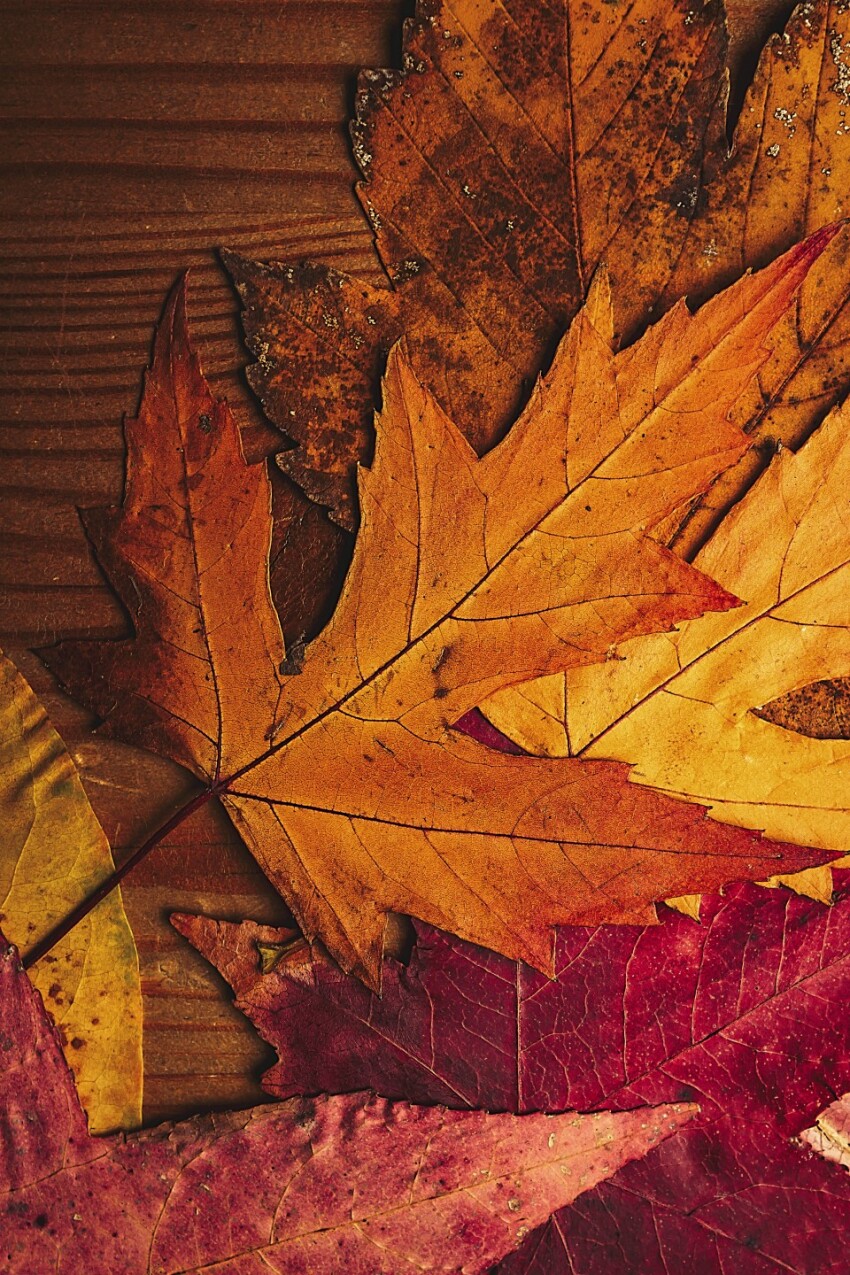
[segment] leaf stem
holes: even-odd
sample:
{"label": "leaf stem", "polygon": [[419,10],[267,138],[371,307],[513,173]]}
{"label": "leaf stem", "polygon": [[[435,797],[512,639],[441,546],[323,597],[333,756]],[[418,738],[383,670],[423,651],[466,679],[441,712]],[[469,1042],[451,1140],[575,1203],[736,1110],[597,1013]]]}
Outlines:
{"label": "leaf stem", "polygon": [[93,891],[79,902],[60,922],[37,942],[22,958],[22,966],[28,970],[52,949],[104,899],[108,896],[141,861],[177,827],[218,793],[219,787],[213,786],[206,789],[184,804],[154,832],[140,846]]}
{"label": "leaf stem", "polygon": [[[139,863],[177,827],[211,799],[220,795],[242,774],[250,768],[246,767],[223,781],[218,775],[214,782],[183,805],[155,831],[117,868],[36,943],[21,959],[24,969],[29,969],[48,953],[107,897]],[[523,750],[515,745],[485,719],[478,709],[472,709],[455,723],[454,728],[487,746],[501,751],[522,754]],[[276,750],[270,748],[268,756]]]}

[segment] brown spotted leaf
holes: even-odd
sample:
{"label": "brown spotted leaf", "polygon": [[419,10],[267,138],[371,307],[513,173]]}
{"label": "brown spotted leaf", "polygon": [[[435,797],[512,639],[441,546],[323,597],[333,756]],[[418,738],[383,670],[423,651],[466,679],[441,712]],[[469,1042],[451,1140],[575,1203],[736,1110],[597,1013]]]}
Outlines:
{"label": "brown spotted leaf", "polygon": [[[662,290],[691,215],[706,154],[724,145],[722,114],[725,31],[720,0],[692,6],[689,0],[637,0],[628,6],[585,0],[503,0],[420,0],[416,17],[404,26],[403,70],[362,73],[352,128],[355,156],[363,177],[357,191],[375,233],[376,247],[391,286],[377,289],[317,265],[260,266],[228,254],[225,259],[245,302],[247,339],[259,362],[248,373],[270,419],[300,446],[279,459],[284,468],[347,527],[356,521],[353,462],[369,457],[372,406],[387,349],[404,332],[410,337],[413,368],[477,450],[490,445],[504,432],[584,296],[599,262],[606,260],[619,295],[627,296],[639,264],[643,291]],[[621,328],[632,332],[645,306],[642,294],[630,309],[616,306]]]}
{"label": "brown spotted leaf", "polygon": [[754,715],[766,721],[815,739],[850,741],[850,676],[819,680],[776,697],[761,707],[752,708]]}
{"label": "brown spotted leaf", "polygon": [[71,688],[105,716],[105,729],[180,760],[204,782],[206,797],[217,796],[307,935],[319,937],[343,966],[377,982],[388,912],[412,915],[548,970],[554,924],[651,920],[653,900],[820,863],[820,853],[777,845],[706,820],[702,811],[630,785],[623,766],[514,756],[489,750],[451,727],[489,693],[536,676],[605,660],[613,644],[706,612],[733,609],[738,601],[646,533],[747,449],[747,439],[727,417],[766,357],[766,341],[830,236],[822,234],[691,315],[681,304],[634,346],[616,354],[611,347],[611,307],[604,272],[518,422],[482,460],[414,374],[403,348],[393,350],[384,382],[374,464],[360,471],[361,528],[341,599],[330,623],[302,655],[286,657],[269,590],[270,499],[266,468],[243,463],[234,419],[210,394],[189,343],[183,288],[168,303],[139,415],[128,427],[128,479],[124,507],[87,515],[102,561],[126,604],[137,634],[121,643],[63,643],[49,658]]}
{"label": "brown spotted leaf", "polygon": [[[601,260],[612,274],[617,334],[628,338],[684,294],[702,299],[844,213],[850,172],[847,113],[850,108],[850,15],[843,0],[817,0],[800,6],[784,35],[770,39],[729,150],[723,126],[726,100],[724,13],[720,4],[560,0],[544,6],[528,0],[420,0],[416,18],[405,27],[404,71],[363,73],[352,130],[362,179],[359,190],[391,286],[378,289],[316,265],[260,265],[229,256],[227,262],[245,302],[245,335],[258,360],[249,375],[270,419],[299,445],[280,457],[281,466],[346,527],[355,523],[354,463],[369,456],[371,411],[386,350],[401,333],[408,335],[415,370],[479,451],[500,437],[583,297]],[[740,460],[680,529],[680,511],[659,531],[688,557],[763,466],[777,440],[797,446],[850,382],[850,313],[847,308],[848,231],[826,253],[773,342],[773,355],[735,418],[765,446]]]}
{"label": "brown spotted leaf", "polygon": [[[729,283],[745,268],[760,266],[801,237],[850,212],[850,9],[844,0],[815,0],[798,5],[784,32],[769,39],[743,107],[730,157],[701,193],[699,209],[658,304],[662,310],[684,293],[699,300]],[[846,228],[835,240],[802,289],[794,313],[776,330],[774,354],[753,387],[752,401],[739,407],[736,418],[759,445],[721,477],[670,539],[677,552],[691,559],[724,515],[765,468],[779,444],[796,449],[850,387],[850,305],[847,267],[850,233]]]}

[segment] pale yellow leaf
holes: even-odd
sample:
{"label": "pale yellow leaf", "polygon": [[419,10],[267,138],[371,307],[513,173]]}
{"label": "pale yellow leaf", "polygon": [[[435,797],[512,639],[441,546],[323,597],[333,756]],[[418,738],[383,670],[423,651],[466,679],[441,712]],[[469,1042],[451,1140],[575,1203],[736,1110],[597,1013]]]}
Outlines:
{"label": "pale yellow leaf", "polygon": [[773,887],[784,886],[803,896],[828,905],[832,900],[833,886],[832,866],[840,866],[842,861],[838,860],[835,865],[823,865],[789,874],[780,874],[771,878],[763,884]]}
{"label": "pale yellow leaf", "polygon": [[846,1169],[850,1169],[850,1094],[844,1094],[818,1115],[815,1125],[802,1131],[800,1136],[801,1140],[826,1159],[840,1165]]}
{"label": "pale yellow leaf", "polygon": [[[633,764],[632,779],[672,795],[706,805],[717,820],[767,832],[771,838],[847,853],[850,839],[850,740],[811,738],[759,718],[753,711],[776,697],[817,680],[847,675],[850,663],[850,406],[837,407],[798,454],[783,449],[749,495],[732,511],[694,563],[745,602],[739,608],[681,623],[675,632],[631,640],[618,647],[605,664],[573,670],[564,677],[523,687],[519,696],[508,690],[484,705],[488,717],[505,733],[532,752],[623,760]],[[825,869],[815,869],[801,878],[782,880],[810,896],[827,899],[830,892]]]}
{"label": "pale yellow leaf", "polygon": [[[0,659],[0,927],[23,955],[114,870],[109,844],[89,803],[68,752],[29,685],[5,656]],[[142,1082],[142,1006],[137,952],[118,889],[114,891],[29,971],[56,1023],[92,1133],[135,1127],[141,1122]]]}
{"label": "pale yellow leaf", "polygon": [[700,909],[702,896],[698,894],[691,894],[666,899],[664,902],[670,908],[698,922],[700,918]]}

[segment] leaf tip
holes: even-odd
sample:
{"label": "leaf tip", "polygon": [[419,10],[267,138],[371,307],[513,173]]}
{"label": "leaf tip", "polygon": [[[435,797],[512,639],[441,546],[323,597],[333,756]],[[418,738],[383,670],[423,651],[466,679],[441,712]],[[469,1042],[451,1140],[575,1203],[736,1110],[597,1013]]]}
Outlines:
{"label": "leaf tip", "polygon": [[832,241],[850,222],[846,219],[841,219],[832,222],[816,231],[791,250],[789,254],[789,265],[794,265],[799,262],[810,265],[823,253]]}
{"label": "leaf tip", "polygon": [[249,287],[258,287],[265,274],[266,268],[260,263],[250,260],[234,250],[226,247],[219,247],[217,251],[220,260],[243,304],[247,304]]}
{"label": "leaf tip", "polygon": [[[173,372],[175,358],[190,359],[194,356],[189,330],[188,309],[188,298],[189,270],[185,270],[179,276],[169,292],[161,317],[156,327],[151,361],[146,371],[139,415],[143,412],[146,394],[163,379]],[[131,425],[131,417],[125,422]]]}
{"label": "leaf tip", "polygon": [[232,275],[239,272],[242,268],[248,264],[247,260],[237,251],[226,246],[220,246],[217,250],[217,254],[225,269]]}
{"label": "leaf tip", "polygon": [[191,914],[179,912],[173,912],[169,914],[169,921],[173,928],[186,938],[191,938],[194,928],[194,923],[198,918]]}
{"label": "leaf tip", "polygon": [[382,381],[382,389],[390,376],[403,376],[407,377],[419,385],[419,380],[413,368],[410,356],[409,344],[406,336],[400,336],[392,345],[388,353],[386,367]]}
{"label": "leaf tip", "polygon": [[792,291],[800,287],[814,264],[823,254],[832,242],[850,223],[846,220],[839,220],[822,227],[787,251],[776,263],[774,267],[767,267],[765,273],[777,269],[779,278],[789,281]]}
{"label": "leaf tip", "polygon": [[606,264],[602,261],[594,273],[584,306],[584,313],[589,323],[609,347],[613,348],[615,337],[615,317],[610,275]]}
{"label": "leaf tip", "polygon": [[734,594],[709,577],[705,577],[713,587],[711,591],[712,595],[711,605],[707,609],[717,612],[724,612],[736,609],[746,605],[745,600]]}

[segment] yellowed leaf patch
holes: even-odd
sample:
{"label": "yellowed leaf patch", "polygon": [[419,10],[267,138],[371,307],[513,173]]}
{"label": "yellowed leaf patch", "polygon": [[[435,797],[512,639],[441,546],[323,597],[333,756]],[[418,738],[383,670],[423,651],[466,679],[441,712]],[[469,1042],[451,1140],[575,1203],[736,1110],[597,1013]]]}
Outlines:
{"label": "yellowed leaf patch", "polygon": [[[12,663],[0,654],[0,927],[23,955],[111,873],[114,867],[109,844],[87,799],[74,764],[36,696]],[[141,1121],[142,1087],[142,1008],[137,950],[117,888],[29,972],[56,1024],[92,1133],[137,1127]]]}

